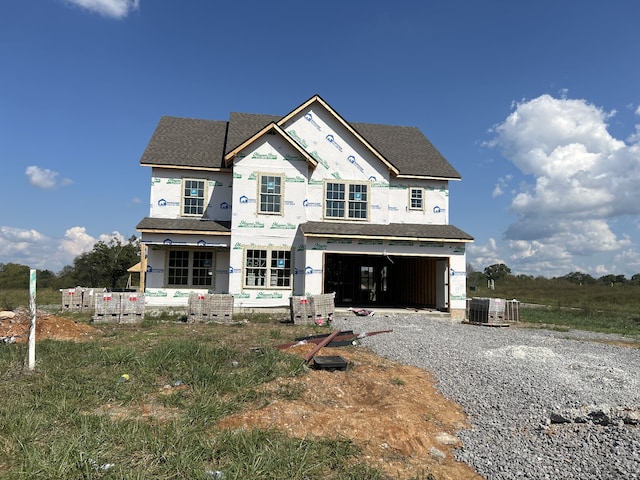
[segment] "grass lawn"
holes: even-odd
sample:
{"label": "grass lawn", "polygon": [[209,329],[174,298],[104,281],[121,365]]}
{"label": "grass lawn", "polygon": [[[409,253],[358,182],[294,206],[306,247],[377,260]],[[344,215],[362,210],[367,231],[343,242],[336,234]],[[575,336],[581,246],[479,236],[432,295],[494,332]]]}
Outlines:
{"label": "grass lawn", "polygon": [[[380,472],[366,465],[359,457],[360,450],[348,439],[292,438],[272,429],[230,431],[216,428],[215,424],[222,418],[240,410],[249,402],[265,403],[301,394],[291,389],[265,392],[259,386],[276,378],[304,375],[305,369],[300,359],[270,347],[305,332],[273,319],[253,318],[250,324],[224,325],[189,325],[174,321],[145,321],[139,325],[94,325],[102,331],[99,337],[82,342],[45,340],[37,342],[37,367],[32,373],[24,369],[26,344],[0,344],[0,419],[0,477],[12,479],[126,478],[253,479],[371,479],[384,478]],[[317,327],[302,327],[310,334],[318,332]]]}

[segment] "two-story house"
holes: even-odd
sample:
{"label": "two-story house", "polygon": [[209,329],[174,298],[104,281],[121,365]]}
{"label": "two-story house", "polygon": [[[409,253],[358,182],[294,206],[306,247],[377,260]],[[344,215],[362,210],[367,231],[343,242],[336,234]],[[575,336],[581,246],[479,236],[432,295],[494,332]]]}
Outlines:
{"label": "two-story house", "polygon": [[449,223],[449,181],[460,180],[460,175],[417,128],[348,122],[317,94],[283,117],[231,112],[228,122],[169,117],[162,117],[141,159],[141,165],[151,167],[150,214],[137,225],[143,247],[143,282],[147,305],[186,305],[189,292],[232,293],[235,307],[265,307],[288,306],[291,296],[335,292],[336,306],[428,307],[450,312],[456,319],[464,316],[466,295],[465,246],[474,238]]}

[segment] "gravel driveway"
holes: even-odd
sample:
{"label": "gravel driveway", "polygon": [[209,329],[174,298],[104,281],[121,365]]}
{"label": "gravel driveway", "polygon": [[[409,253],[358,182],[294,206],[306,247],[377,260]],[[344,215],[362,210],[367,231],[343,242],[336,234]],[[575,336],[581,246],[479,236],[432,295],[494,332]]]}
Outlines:
{"label": "gravel driveway", "polygon": [[392,333],[367,337],[361,341],[378,354],[403,363],[420,367],[433,373],[443,394],[461,404],[467,413],[472,427],[457,433],[465,445],[457,453],[458,459],[467,463],[488,479],[640,479],[640,350],[600,342],[620,338],[580,331],[560,332],[520,328],[497,328],[466,325],[458,321],[429,317],[424,314],[381,314],[371,317],[360,317],[338,313],[332,324],[333,328],[360,332],[393,329]]}

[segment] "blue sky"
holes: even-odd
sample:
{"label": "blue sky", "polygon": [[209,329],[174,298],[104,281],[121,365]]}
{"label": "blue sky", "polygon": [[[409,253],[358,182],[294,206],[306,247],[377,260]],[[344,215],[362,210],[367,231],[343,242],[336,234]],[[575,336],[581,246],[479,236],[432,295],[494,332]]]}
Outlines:
{"label": "blue sky", "polygon": [[468,262],[477,270],[503,261],[517,274],[558,276],[577,270],[594,275],[640,273],[640,27],[640,3],[630,0],[446,1],[353,1],[293,2],[179,0],[4,0],[0,6],[0,181],[0,263],[18,263],[57,272],[99,240],[136,235],[135,225],[149,212],[150,169],[138,162],[162,114],[225,121],[231,111],[283,115],[317,93],[349,121],[419,127],[462,175],[462,181],[450,184],[450,222],[476,237],[468,249]]}

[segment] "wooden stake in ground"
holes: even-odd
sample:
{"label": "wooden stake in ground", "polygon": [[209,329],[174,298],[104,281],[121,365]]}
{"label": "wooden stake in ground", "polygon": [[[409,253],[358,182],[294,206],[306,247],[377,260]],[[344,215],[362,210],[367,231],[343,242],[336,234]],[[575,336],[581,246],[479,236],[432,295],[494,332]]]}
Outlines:
{"label": "wooden stake in ground", "polygon": [[35,348],[36,326],[36,269],[30,269],[30,282],[29,286],[30,298],[29,304],[30,308],[31,321],[30,328],[28,346],[28,369],[32,371],[35,367]]}

